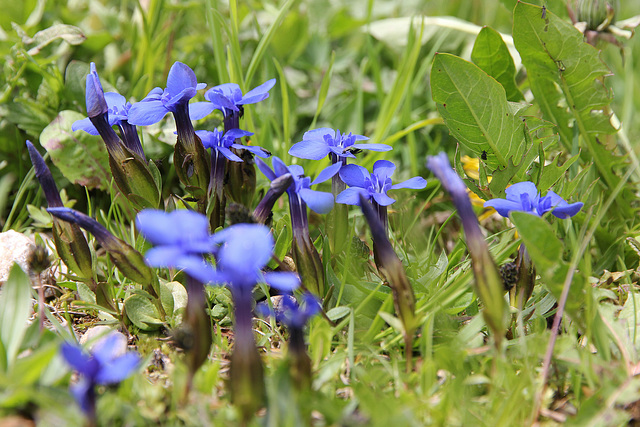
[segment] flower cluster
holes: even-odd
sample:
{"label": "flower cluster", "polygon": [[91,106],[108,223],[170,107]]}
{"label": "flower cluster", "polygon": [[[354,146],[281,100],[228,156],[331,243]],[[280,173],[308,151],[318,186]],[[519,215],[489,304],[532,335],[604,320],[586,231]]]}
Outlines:
{"label": "flower cluster", "polygon": [[484,206],[494,208],[502,217],[508,217],[511,211],[523,211],[534,215],[541,216],[550,211],[551,214],[561,219],[565,219],[574,216],[583,208],[583,202],[578,202],[570,204],[553,191],[548,191],[546,195],[542,198],[534,183],[530,182],[521,182],[512,185],[506,188],[506,199],[497,198],[486,201]]}

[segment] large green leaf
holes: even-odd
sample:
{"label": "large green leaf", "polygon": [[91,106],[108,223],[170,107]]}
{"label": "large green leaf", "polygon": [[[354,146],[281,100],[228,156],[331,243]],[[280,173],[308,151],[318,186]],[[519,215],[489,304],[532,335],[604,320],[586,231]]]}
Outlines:
{"label": "large green leaf", "polygon": [[72,182],[90,188],[98,188],[105,189],[111,178],[108,157],[104,143],[97,137],[92,136],[83,131],[72,132],[71,127],[75,121],[84,118],[81,114],[73,111],[65,110],[60,113],[42,132],[40,136],[40,143],[49,153],[53,162],[60,170],[64,176]]}
{"label": "large green leaf", "polygon": [[491,28],[487,27],[483,27],[476,39],[471,55],[471,60],[489,75],[494,78],[504,87],[509,101],[523,101],[524,97],[516,85],[515,80],[516,69],[514,63],[507,46],[499,33]]}
{"label": "large green leaf", "polygon": [[520,114],[525,105],[507,101],[505,90],[503,86],[477,66],[456,56],[448,54],[437,54],[432,67],[431,78],[432,94],[438,110],[453,136],[465,147],[479,157],[486,151],[487,164],[492,167],[507,167],[510,159],[515,164],[519,163],[523,155],[529,148],[525,141],[525,129]]}
{"label": "large green leaf", "polygon": [[620,162],[605,145],[600,144],[597,136],[615,133],[609,121],[609,116],[604,111],[611,101],[612,96],[610,92],[603,84],[603,78],[611,72],[600,59],[598,50],[584,42],[583,35],[569,23],[547,10],[543,19],[541,7],[519,2],[515,8],[513,37],[515,45],[527,70],[531,89],[545,117],[557,125],[562,143],[567,149],[571,149],[575,130],[580,133],[581,141],[590,153],[609,188],[615,187],[619,179],[612,171],[612,166]]}
{"label": "large green leaf", "polygon": [[5,359],[0,362],[0,367],[4,369],[9,369],[14,362],[22,342],[26,330],[28,326],[28,321],[31,311],[31,282],[26,273],[24,273],[18,264],[14,264],[10,272],[9,278],[3,286],[0,295],[0,339],[5,355]]}

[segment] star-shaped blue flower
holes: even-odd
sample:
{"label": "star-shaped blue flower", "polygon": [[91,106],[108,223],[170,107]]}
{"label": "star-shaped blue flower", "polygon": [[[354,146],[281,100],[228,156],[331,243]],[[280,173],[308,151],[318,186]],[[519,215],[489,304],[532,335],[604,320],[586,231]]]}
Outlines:
{"label": "star-shaped blue flower", "polygon": [[277,79],[271,79],[260,85],[243,95],[239,85],[232,83],[222,84],[211,88],[205,94],[205,98],[211,102],[213,108],[222,111],[224,118],[235,112],[239,112],[242,105],[254,104],[268,98],[270,89],[275,85]]}
{"label": "star-shaped blue flower", "polygon": [[359,205],[359,195],[361,194],[370,201],[374,201],[381,206],[388,206],[396,201],[387,195],[387,190],[404,188],[417,189],[422,189],[426,187],[426,180],[421,177],[414,177],[397,184],[392,184],[391,176],[394,172],[396,167],[394,163],[386,160],[380,160],[375,162],[372,173],[369,173],[367,169],[361,166],[352,164],[344,166],[340,171],[340,178],[350,187],[343,191],[337,196],[336,201],[338,203],[354,205]]}
{"label": "star-shaped blue flower", "polygon": [[85,354],[80,347],[67,343],[63,344],[61,351],[62,355],[68,364],[81,374],[81,379],[77,384],[71,387],[71,391],[83,410],[89,414],[95,411],[95,386],[116,384],[122,381],[132,374],[140,363],[140,356],[134,352],[127,352],[121,355],[117,354],[118,348],[118,340],[124,338],[121,334],[113,332],[97,342],[89,354]]}
{"label": "star-shaped blue flower", "polygon": [[508,217],[510,211],[522,211],[539,216],[541,216],[550,211],[555,216],[561,219],[565,219],[575,215],[583,208],[583,203],[579,202],[570,204],[553,191],[548,191],[545,197],[541,197],[539,192],[534,183],[526,181],[511,185],[505,190],[506,194],[506,199],[497,198],[488,200],[484,204],[485,207],[493,207],[501,216]]}
{"label": "star-shaped blue flower", "polygon": [[217,247],[216,242],[209,233],[209,226],[207,218],[203,215],[197,212],[186,210],[176,210],[169,213],[160,210],[146,209],[137,214],[136,221],[136,226],[145,238],[156,246],[146,252],[145,257],[148,264],[154,267],[182,268],[183,263],[192,259],[199,262],[202,258],[202,254],[213,253]]}
{"label": "star-shaped blue flower", "polygon": [[[333,207],[334,199],[332,194],[309,189],[312,184],[310,177],[304,176],[304,169],[298,165],[293,165],[287,166],[279,158],[274,156],[272,159],[273,170],[266,165],[262,160],[256,159],[257,166],[267,178],[272,181],[278,177],[289,174],[293,177],[294,181],[287,191],[290,198],[299,197],[303,201],[314,211],[321,214],[328,213]],[[313,183],[321,182],[316,179]]]}
{"label": "star-shaped blue flower", "polygon": [[144,126],[157,123],[169,112],[174,113],[187,104],[191,120],[201,119],[213,111],[214,107],[209,102],[199,102],[188,104],[189,100],[195,96],[197,91],[206,87],[206,83],[198,83],[195,74],[191,68],[180,62],[175,62],[168,73],[167,86],[164,90],[159,87],[154,88],[142,101],[132,105],[129,111],[129,123]]}
{"label": "star-shaped blue flower", "polygon": [[205,149],[211,148],[213,150],[217,151],[230,161],[239,162],[243,160],[230,150],[232,148],[240,150],[245,150],[249,151],[255,155],[264,158],[269,157],[270,153],[266,150],[257,146],[249,146],[235,143],[236,139],[252,135],[254,133],[238,129],[233,129],[224,133],[216,129],[213,131],[199,130],[195,132],[200,138]]}
{"label": "star-shaped blue flower", "polygon": [[387,144],[367,143],[356,143],[356,141],[368,140],[369,138],[364,136],[350,133],[346,134],[342,134],[339,130],[335,130],[328,128],[320,128],[315,130],[307,131],[303,136],[303,140],[293,145],[289,151],[290,155],[301,158],[315,160],[319,160],[330,154],[336,155],[336,161],[343,161],[345,165],[348,158],[356,158],[354,153],[360,150],[383,151],[388,151],[393,148]]}
{"label": "star-shaped blue flower", "polygon": [[321,311],[321,307],[320,302],[317,297],[310,293],[304,293],[302,297],[303,302],[299,304],[294,297],[287,295],[282,296],[282,306],[271,309],[266,303],[262,303],[257,306],[257,311],[266,316],[275,316],[276,320],[289,328],[293,328],[302,329],[309,319]]}

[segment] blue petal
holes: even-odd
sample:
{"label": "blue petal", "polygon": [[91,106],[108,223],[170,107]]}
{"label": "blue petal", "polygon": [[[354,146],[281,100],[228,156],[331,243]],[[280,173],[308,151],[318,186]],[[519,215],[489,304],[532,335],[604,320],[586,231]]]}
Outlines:
{"label": "blue petal", "polygon": [[250,152],[259,157],[266,158],[270,157],[270,153],[261,147],[256,146],[252,146],[237,144],[232,144],[232,148],[246,150]]}
{"label": "blue petal", "polygon": [[335,129],[327,128],[320,128],[311,130],[304,133],[303,137],[303,141],[310,140],[325,142],[324,135],[329,135],[331,139],[335,139],[336,133]]}
{"label": "blue petal", "polygon": [[273,169],[276,175],[276,176],[280,176],[289,173],[297,180],[300,176],[304,174],[302,167],[298,165],[291,165],[291,169],[279,158],[273,155],[272,160]]}
{"label": "blue petal", "polygon": [[214,269],[212,265],[202,259],[202,257],[194,257],[181,257],[177,263],[177,267],[185,271],[190,276],[204,284],[210,283],[221,284],[228,283],[227,276],[223,274],[218,270]]}
{"label": "blue petal", "polygon": [[215,109],[218,109],[224,112],[226,110],[239,111],[238,107],[229,99],[220,93],[214,92],[210,90],[205,94],[205,98],[211,102]]}
{"label": "blue petal", "polygon": [[245,94],[240,101],[236,102],[237,105],[244,105],[256,103],[261,101],[269,97],[268,91],[275,85],[277,79],[271,79],[255,88]]}
{"label": "blue petal", "polygon": [[73,367],[73,369],[88,377],[93,377],[98,368],[96,360],[85,354],[84,354],[80,348],[69,343],[63,343],[61,349],[61,354],[68,364]]}
{"label": "blue petal", "polygon": [[368,150],[382,152],[391,151],[392,147],[388,145],[384,144],[370,143],[368,144],[354,144],[353,147],[359,149],[364,150]]}
{"label": "blue petal", "polygon": [[370,177],[368,170],[361,166],[353,164],[350,164],[343,167],[340,171],[340,176],[344,183],[351,187],[356,187],[365,188],[366,184],[366,178]]}
{"label": "blue petal", "polygon": [[311,190],[307,188],[303,188],[298,191],[299,195],[309,207],[309,208],[318,213],[323,214],[330,212],[333,207],[334,201],[333,194],[329,193]]}
{"label": "blue petal", "polygon": [[[550,199],[550,209],[553,215],[561,219],[565,219],[572,216],[576,215],[582,208],[585,205],[581,202],[570,204],[563,199],[559,195],[552,191],[548,191],[547,195],[544,197]],[[540,212],[541,215],[545,212]]]}
{"label": "blue petal", "polygon": [[368,199],[370,198],[370,194],[366,190],[359,187],[352,187],[344,190],[336,197],[336,202],[338,203],[352,205],[359,205],[359,199],[360,195]]}
{"label": "blue petal", "polygon": [[115,331],[111,331],[96,341],[91,350],[92,354],[98,362],[102,365],[109,363],[117,357],[119,352],[122,347],[118,345],[118,341],[122,341],[126,346],[126,338],[121,334]]}
{"label": "blue petal", "polygon": [[378,177],[379,181],[384,182],[388,177],[389,179],[394,172],[396,167],[394,163],[390,161],[384,160],[379,160],[374,163],[373,170],[372,174]]}
{"label": "blue petal", "polygon": [[505,192],[506,194],[506,199],[515,202],[520,202],[522,194],[527,194],[532,202],[537,202],[539,196],[538,191],[534,183],[526,181],[514,184],[506,188]]}
{"label": "blue petal", "polygon": [[167,79],[167,87],[169,94],[173,97],[181,93],[186,89],[196,89],[197,81],[195,74],[192,69],[185,64],[180,62],[175,62],[170,69]]}
{"label": "blue petal", "polygon": [[500,215],[504,217],[508,217],[510,211],[522,211],[522,205],[518,202],[497,198],[495,199],[490,199],[484,203],[484,207],[491,207],[495,209]]}
{"label": "blue petal", "polygon": [[256,163],[258,167],[259,170],[271,181],[273,181],[277,177],[273,171],[265,162],[260,159],[256,159]]}
{"label": "blue petal", "polygon": [[241,137],[249,136],[253,135],[253,132],[246,131],[241,129],[236,128],[234,129],[228,130],[224,135],[225,138],[236,139],[243,138]]}
{"label": "blue petal", "polygon": [[243,160],[226,147],[218,146],[219,147],[215,147],[224,157],[231,161],[238,162],[243,162]]}
{"label": "blue petal", "polygon": [[129,123],[138,126],[145,126],[154,124],[160,121],[169,111],[160,100],[151,100],[149,101],[144,101],[133,104],[129,112]]}
{"label": "blue petal", "polygon": [[136,225],[145,238],[154,244],[159,245],[176,245],[182,242],[190,244],[200,241],[208,241],[208,221],[205,216],[197,212],[182,209],[167,213],[160,210],[150,209],[146,209],[138,213],[136,220]]}
{"label": "blue petal", "polygon": [[565,219],[573,216],[577,214],[581,210],[584,205],[582,202],[577,202],[575,203],[558,206],[552,210],[552,214],[557,217],[561,219]]}
{"label": "blue petal", "polygon": [[205,149],[214,148],[220,146],[220,142],[221,132],[217,130],[212,131],[202,130],[198,130],[194,132],[200,139]]}
{"label": "blue petal", "polygon": [[298,288],[300,284],[300,279],[296,274],[287,272],[269,272],[264,274],[264,279],[266,283],[275,288],[281,291],[286,292],[290,292]]}
{"label": "blue petal", "polygon": [[208,85],[205,83],[199,83],[196,85],[196,89],[199,90],[203,89]]}
{"label": "blue petal", "polygon": [[134,352],[129,352],[111,361],[102,368],[96,377],[96,382],[99,384],[115,384],[121,382],[133,373],[140,363],[141,360],[139,355]]}
{"label": "blue petal", "polygon": [[305,159],[319,160],[327,156],[330,151],[329,147],[325,141],[315,140],[304,140],[293,145],[290,149],[288,153],[293,156]]}
{"label": "blue petal", "polygon": [[334,176],[340,171],[342,166],[342,162],[338,162],[325,168],[320,172],[316,178],[310,185],[314,185],[326,181]]}
{"label": "blue petal", "polygon": [[97,130],[89,118],[84,118],[73,123],[72,126],[72,131],[82,130],[92,135],[99,135],[98,131]]}
{"label": "blue petal", "polygon": [[220,250],[218,254],[218,265],[225,270],[229,269],[238,272],[245,272],[250,275],[256,273],[266,265],[271,258],[273,250],[274,243],[268,228],[262,225],[254,224],[237,224],[226,229],[214,235],[215,238],[224,240],[225,244]]}
{"label": "blue petal", "polygon": [[159,268],[177,268],[176,262],[187,253],[181,246],[159,246],[149,249],[145,254],[145,260],[149,266]]}
{"label": "blue petal", "polygon": [[376,192],[371,195],[376,202],[381,206],[387,206],[393,204],[396,200],[392,198],[383,193],[378,193]]}
{"label": "blue petal", "polygon": [[456,197],[467,197],[467,188],[462,180],[451,167],[446,153],[442,152],[435,156],[428,156],[427,161],[427,166],[441,182],[443,187],[450,193]]}
{"label": "blue petal", "polygon": [[426,187],[427,182],[424,178],[417,176],[419,177],[414,177],[409,179],[405,181],[391,186],[391,189],[400,189],[404,188],[415,189],[422,189]]}
{"label": "blue petal", "polygon": [[215,108],[213,104],[209,102],[195,102],[189,104],[189,115],[191,120],[199,120],[205,117],[211,113]]}

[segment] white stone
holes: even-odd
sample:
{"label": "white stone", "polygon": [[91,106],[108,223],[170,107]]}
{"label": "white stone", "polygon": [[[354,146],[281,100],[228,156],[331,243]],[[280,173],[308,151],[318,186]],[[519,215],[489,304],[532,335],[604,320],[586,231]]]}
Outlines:
{"label": "white stone", "polygon": [[10,229],[9,231],[0,234],[0,283],[4,282],[8,279],[9,273],[14,263],[18,263],[25,272],[29,273],[28,263],[28,259],[35,247],[34,241],[30,238],[23,234]]}

